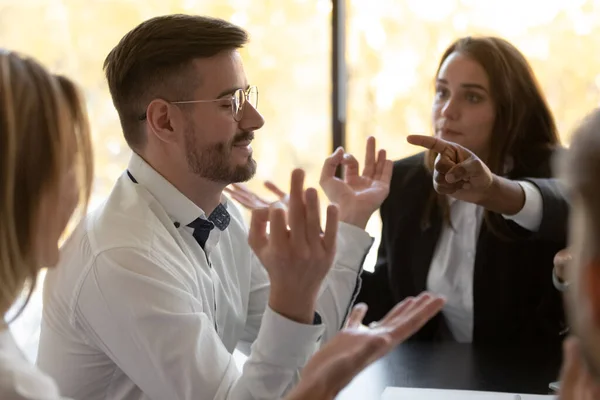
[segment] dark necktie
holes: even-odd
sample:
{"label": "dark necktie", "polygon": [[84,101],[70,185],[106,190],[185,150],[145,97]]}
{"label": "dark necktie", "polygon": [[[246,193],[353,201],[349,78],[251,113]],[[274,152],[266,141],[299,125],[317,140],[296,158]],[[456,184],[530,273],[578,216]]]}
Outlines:
{"label": "dark necktie", "polygon": [[230,216],[223,204],[219,204],[206,220],[199,217],[187,225],[194,229],[193,236],[201,247],[203,250],[211,230],[216,226],[220,231],[224,231],[230,223]]}
{"label": "dark necktie", "polygon": [[[212,229],[216,226],[219,230],[224,231],[228,226],[230,222],[230,216],[226,208],[223,204],[219,204],[206,220],[199,217],[187,225],[193,229],[193,236],[204,251],[206,242]],[[127,174],[131,181],[137,184],[138,182],[128,169]],[[175,221],[175,226],[178,227],[179,223]]]}
{"label": "dark necktie", "polygon": [[214,228],[214,224],[208,220],[200,218],[196,218],[196,219],[187,225],[193,229],[193,236],[203,250],[211,230]]}

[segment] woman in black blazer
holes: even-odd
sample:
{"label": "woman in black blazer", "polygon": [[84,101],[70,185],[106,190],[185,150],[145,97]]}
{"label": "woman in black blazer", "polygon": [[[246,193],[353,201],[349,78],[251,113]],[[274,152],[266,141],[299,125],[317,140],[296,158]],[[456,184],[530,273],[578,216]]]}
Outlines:
{"label": "woman in black blazer", "polygon": [[[374,273],[363,271],[357,302],[365,302],[369,307],[366,322],[376,321],[401,300],[427,290],[445,295],[448,302],[443,312],[415,335],[415,339],[432,341],[447,340],[488,344],[545,342],[558,345],[565,326],[560,294],[552,285],[553,258],[556,252],[565,247],[568,207],[551,173],[551,158],[560,146],[553,118],[530,67],[522,54],[508,42],[494,37],[465,37],[453,43],[443,55],[436,76],[436,92],[432,113],[435,137],[458,144],[469,150],[489,168],[495,181],[503,182],[505,189],[485,202],[468,193],[445,195],[435,192],[433,174],[437,153],[432,150],[395,162],[389,196],[381,206],[382,236]],[[466,150],[457,157],[465,157]]]}
{"label": "woman in black blazer", "polygon": [[[483,162],[494,181],[503,183],[492,198],[482,202],[479,193],[468,190],[447,195],[436,193],[433,172],[437,153],[432,150],[395,162],[389,195],[381,207],[382,237],[374,272],[363,271],[357,286],[357,302],[365,302],[369,307],[365,322],[378,322],[397,302],[426,290],[447,296],[444,311],[417,333],[413,339],[432,341],[452,340],[484,344],[545,342],[559,346],[565,326],[560,293],[552,285],[553,258],[556,252],[565,247],[568,207],[551,172],[551,160],[560,145],[554,120],[532,71],[524,56],[510,43],[495,37],[467,37],[458,40],[445,51],[436,73],[436,92],[432,113],[435,136],[450,143],[450,152],[464,159],[470,155]],[[239,185],[228,192],[249,209],[270,204]],[[285,194],[270,182],[266,186],[285,202]]]}

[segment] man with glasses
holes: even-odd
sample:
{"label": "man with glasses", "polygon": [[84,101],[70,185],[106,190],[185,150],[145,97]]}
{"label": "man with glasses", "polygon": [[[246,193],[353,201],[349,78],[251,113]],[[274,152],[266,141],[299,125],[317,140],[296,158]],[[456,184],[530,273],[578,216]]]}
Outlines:
{"label": "man with glasses", "polygon": [[[245,90],[240,88],[235,90],[233,93],[226,93],[222,96],[219,95],[217,99],[205,100],[172,101],[171,104],[191,104],[200,103],[223,102],[224,107],[230,104],[234,120],[238,122],[241,120],[242,116],[243,106],[246,101],[250,103],[254,108],[258,110],[258,88],[255,86],[250,86]],[[145,111],[144,114],[140,116],[139,120],[143,121],[147,119]]]}
{"label": "man with glasses", "polygon": [[[238,50],[248,41],[245,30],[222,20],[195,16],[173,15],[150,19],[129,32],[109,54],[104,65],[110,91],[127,142],[133,151],[129,166],[118,180],[108,199],[79,225],[63,249],[61,266],[47,274],[44,290],[45,299],[38,365],[56,380],[65,396],[85,400],[104,399],[275,399],[283,395],[320,343],[332,337],[343,324],[357,288],[362,259],[373,242],[363,227],[388,194],[392,165],[382,150],[376,157],[374,139],[369,140],[365,169],[360,176],[356,160],[339,149],[325,161],[321,182],[333,204],[328,208],[325,229],[321,231],[316,189],[304,189],[304,171],[296,170],[292,175],[288,213],[281,205],[254,211],[249,233],[240,212],[221,194],[228,184],[250,180],[256,169],[251,143],[264,121],[258,110],[258,89],[248,84]],[[238,371],[231,353],[242,342],[254,343],[242,373]],[[348,166],[348,179],[339,181],[334,175],[337,166]]]}

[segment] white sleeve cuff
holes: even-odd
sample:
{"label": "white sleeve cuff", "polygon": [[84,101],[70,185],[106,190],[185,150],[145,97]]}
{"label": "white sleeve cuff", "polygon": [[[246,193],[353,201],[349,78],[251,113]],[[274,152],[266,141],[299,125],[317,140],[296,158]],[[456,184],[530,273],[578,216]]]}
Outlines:
{"label": "white sleeve cuff", "polygon": [[359,272],[362,267],[362,263],[366,255],[373,244],[374,240],[365,230],[350,224],[340,222],[338,230],[336,255],[334,267],[340,266],[348,268],[355,272]]}
{"label": "white sleeve cuff", "polygon": [[524,192],[525,196],[525,202],[523,207],[517,214],[511,215],[502,215],[505,219],[513,221],[522,227],[533,232],[537,232],[541,224],[543,213],[543,201],[542,196],[538,188],[530,182],[522,181],[516,182],[520,185]]}
{"label": "white sleeve cuff", "polygon": [[265,362],[272,365],[288,369],[295,369],[303,367],[309,359],[319,347],[321,338],[325,330],[324,324],[316,325],[310,325],[298,323],[290,320],[275,312],[268,306],[264,313],[261,326],[256,340],[252,346],[251,357],[255,358],[255,361]]}

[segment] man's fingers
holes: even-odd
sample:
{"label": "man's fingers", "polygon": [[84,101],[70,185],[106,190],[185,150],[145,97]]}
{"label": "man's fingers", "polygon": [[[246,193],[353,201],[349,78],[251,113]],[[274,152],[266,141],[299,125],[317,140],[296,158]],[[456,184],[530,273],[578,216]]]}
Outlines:
{"label": "man's fingers", "polygon": [[279,202],[275,202],[268,209],[270,225],[270,229],[269,238],[270,240],[276,248],[286,248],[289,234],[286,221],[286,213],[284,205]]}
{"label": "man's fingers", "polygon": [[365,303],[359,303],[354,306],[348,318],[345,326],[348,328],[358,328],[361,324],[366,314],[368,308]]}
{"label": "man's fingers", "polygon": [[424,304],[432,299],[433,297],[430,293],[424,292],[415,298],[413,297],[408,297],[401,302],[396,305],[379,323],[380,325],[384,325],[390,321],[394,320],[398,315],[407,314],[413,309],[419,308]]}
{"label": "man's fingers", "polygon": [[342,164],[344,165],[344,179],[352,177],[357,177],[359,174],[359,165],[358,161],[352,154],[346,153],[343,158]]}
{"label": "man's fingers", "polygon": [[393,165],[394,165],[392,160],[386,160],[384,166],[381,176],[375,178],[377,179],[381,182],[388,184],[390,184],[393,172]]}
{"label": "man's fingers", "polygon": [[250,246],[255,252],[260,251],[263,247],[267,245],[268,241],[266,230],[267,224],[269,220],[269,209],[265,208],[260,208],[252,211],[249,233],[248,238],[248,242]]}
{"label": "man's fingers", "polygon": [[292,241],[299,251],[301,252],[306,245],[306,210],[304,196],[304,184],[305,174],[302,169],[295,169],[292,173],[291,181],[288,220],[291,233],[290,233]]}
{"label": "man's fingers", "polygon": [[374,180],[380,180],[386,166],[387,161],[387,157],[386,150],[382,149],[380,149],[378,153],[378,157],[377,160],[375,173],[373,177]]}
{"label": "man's fingers", "polygon": [[247,186],[241,183],[233,183],[228,187],[225,189],[229,189],[233,191],[240,192],[249,193],[250,191],[247,187]]}
{"label": "man's fingers", "polygon": [[367,140],[366,147],[365,159],[365,163],[362,175],[366,177],[372,178],[374,176],[376,168],[376,159],[375,157],[376,141],[374,137],[370,136]]}
{"label": "man's fingers", "polygon": [[398,343],[406,339],[418,331],[426,323],[441,310],[446,300],[436,296],[429,295],[418,307],[413,307],[408,310],[404,314],[398,315],[386,325],[391,327],[394,340],[394,342]]}
{"label": "man's fingers", "polygon": [[415,300],[414,297],[408,297],[403,300],[395,305],[384,317],[383,319],[374,324],[376,326],[385,325],[395,318],[397,316],[403,313],[412,306]]}
{"label": "man's fingers", "polygon": [[320,207],[317,191],[313,188],[309,188],[305,191],[306,209],[306,240],[310,247],[314,249],[318,247],[321,243]]}
{"label": "man's fingers", "polygon": [[288,195],[287,194],[272,182],[268,180],[264,182],[264,186],[270,191],[280,198],[281,199]]}
{"label": "man's fingers", "polygon": [[250,190],[244,185],[240,184],[231,184],[229,187],[225,187],[224,191],[232,198],[251,210],[252,209],[262,207],[269,207],[270,202],[259,196],[254,193]]}
{"label": "man's fingers", "polygon": [[325,161],[321,173],[320,180],[320,184],[322,184],[330,179],[335,177],[335,173],[337,168],[343,161],[344,151],[342,147],[338,147],[333,154],[328,157]]}
{"label": "man's fingers", "polygon": [[323,245],[326,251],[335,251],[339,221],[339,210],[337,205],[331,204],[327,207],[327,214],[325,230],[323,234]]}
{"label": "man's fingers", "polygon": [[228,190],[230,189],[225,188],[225,192],[229,194],[231,198],[239,202],[245,206],[249,207],[251,202],[249,201],[247,197],[238,193]]}
{"label": "man's fingers", "polygon": [[266,200],[259,196],[251,193],[238,192],[229,190],[226,188],[225,190],[232,198],[241,203],[247,206],[255,208],[262,207],[267,207],[270,203]]}

